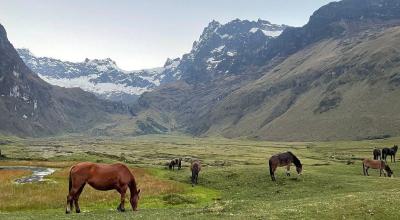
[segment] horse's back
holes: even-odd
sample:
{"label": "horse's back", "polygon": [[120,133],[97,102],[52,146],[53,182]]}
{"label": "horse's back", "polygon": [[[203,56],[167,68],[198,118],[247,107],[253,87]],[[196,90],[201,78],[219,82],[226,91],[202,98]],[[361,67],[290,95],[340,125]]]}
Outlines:
{"label": "horse's back", "polygon": [[75,165],[71,168],[71,175],[76,174],[82,176],[86,176],[87,178],[91,178],[95,177],[100,178],[104,177],[105,178],[115,178],[122,179],[120,178],[129,179],[133,176],[129,169],[126,165],[120,163],[112,164],[103,164],[88,162],[82,162]]}
{"label": "horse's back", "polygon": [[366,158],[364,159],[363,160],[363,164],[368,167],[375,168],[381,168],[385,166],[385,162],[381,160],[373,160]]}
{"label": "horse's back", "polygon": [[80,162],[80,163],[73,165],[70,170],[71,175],[76,174],[82,175],[82,173],[89,173],[91,169],[93,169],[96,165],[95,163],[89,162]]}
{"label": "horse's back", "polygon": [[197,161],[192,162],[191,167],[192,172],[194,170],[200,171],[201,169],[201,165],[200,161],[196,160]]}
{"label": "horse's back", "polygon": [[292,153],[288,152],[284,152],[286,153],[282,153],[276,154],[270,157],[269,162],[270,165],[281,166],[285,166],[291,163],[292,162],[291,157],[292,159]]}

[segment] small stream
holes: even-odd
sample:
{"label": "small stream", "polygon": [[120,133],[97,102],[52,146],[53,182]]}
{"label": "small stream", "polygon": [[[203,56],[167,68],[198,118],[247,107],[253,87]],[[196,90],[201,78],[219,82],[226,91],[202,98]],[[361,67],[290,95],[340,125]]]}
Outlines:
{"label": "small stream", "polygon": [[17,179],[14,181],[17,183],[23,184],[24,183],[32,183],[45,181],[44,177],[50,175],[55,172],[55,169],[43,167],[25,166],[0,166],[0,170],[27,170],[32,172],[32,174],[28,176]]}

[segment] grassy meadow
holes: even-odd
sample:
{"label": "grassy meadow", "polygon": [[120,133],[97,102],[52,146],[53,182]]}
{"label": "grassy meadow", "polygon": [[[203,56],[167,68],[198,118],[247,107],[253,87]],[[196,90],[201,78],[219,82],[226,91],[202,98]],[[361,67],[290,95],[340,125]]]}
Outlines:
{"label": "grassy meadow", "polygon": [[[363,141],[323,142],[271,142],[217,138],[195,138],[178,135],[163,136],[162,135],[125,138],[119,138],[71,136],[35,139],[22,139],[11,137],[0,137],[0,148],[6,157],[0,160],[0,166],[36,166],[56,168],[55,172],[40,183],[16,184],[15,179],[28,175],[30,171],[16,170],[0,170],[0,219],[133,219],[217,219],[221,218],[232,219],[395,219],[400,215],[400,211],[397,207],[400,202],[400,165],[388,162],[394,172],[394,178],[379,177],[379,171],[370,170],[370,176],[365,178],[362,174],[361,158],[372,157],[372,151],[374,147],[392,146],[400,143],[400,138]],[[132,213],[127,202],[127,213],[117,213],[116,208],[119,203],[119,193],[112,191],[104,192],[93,190],[90,186],[86,186],[80,198],[81,214],[64,215],[68,188],[68,173],[70,166],[80,161],[89,161],[105,163],[123,162],[131,168],[142,192],[138,212]],[[267,162],[267,158],[276,153],[289,150],[297,155],[303,163],[304,171],[302,176],[297,176],[293,167],[291,177],[286,177],[284,167],[277,170],[277,183],[270,180]],[[194,158],[202,160],[203,166],[198,186],[191,188],[190,179],[189,162]],[[182,171],[169,171],[164,165],[174,157],[182,157],[184,161]]]}

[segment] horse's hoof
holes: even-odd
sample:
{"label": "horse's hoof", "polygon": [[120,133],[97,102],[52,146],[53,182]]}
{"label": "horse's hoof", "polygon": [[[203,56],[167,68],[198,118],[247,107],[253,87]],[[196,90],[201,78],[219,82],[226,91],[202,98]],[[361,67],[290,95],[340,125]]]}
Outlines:
{"label": "horse's hoof", "polygon": [[76,213],[80,213],[81,212],[79,208],[78,210],[77,208]]}
{"label": "horse's hoof", "polygon": [[70,211],[66,210],[65,214],[66,212],[66,214],[70,214]]}

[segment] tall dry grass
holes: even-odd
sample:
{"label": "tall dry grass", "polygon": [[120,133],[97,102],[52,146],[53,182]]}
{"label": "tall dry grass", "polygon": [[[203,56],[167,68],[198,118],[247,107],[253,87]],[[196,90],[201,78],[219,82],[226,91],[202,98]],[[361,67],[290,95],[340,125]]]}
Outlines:
{"label": "tall dry grass", "polygon": [[[29,161],[25,162],[14,162],[0,163],[0,165],[36,166],[57,167],[62,167],[57,169],[54,173],[47,178],[47,181],[38,183],[16,184],[14,180],[20,177],[31,174],[29,171],[11,170],[4,170],[0,171],[0,211],[6,211],[40,209],[47,209],[60,208],[61,210],[65,207],[68,190],[68,176],[71,163],[65,162],[34,162]],[[183,191],[183,187],[179,184],[172,181],[159,179],[151,175],[144,169],[135,168],[130,170],[132,171],[141,190],[141,204],[146,203],[147,198],[169,193],[175,193]],[[84,190],[80,199],[80,203],[82,207],[101,207],[116,208],[120,200],[120,196],[118,192],[114,191],[99,191],[94,189],[87,185]]]}

